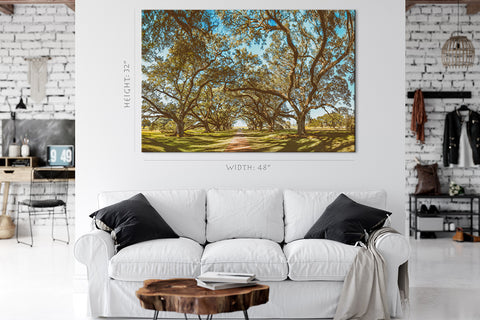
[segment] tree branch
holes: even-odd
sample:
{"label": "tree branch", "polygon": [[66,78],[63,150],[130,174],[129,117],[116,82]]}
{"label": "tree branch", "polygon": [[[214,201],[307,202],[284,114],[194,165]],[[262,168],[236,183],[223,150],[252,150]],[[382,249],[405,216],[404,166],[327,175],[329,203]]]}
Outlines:
{"label": "tree branch", "polygon": [[298,62],[298,58],[299,54],[297,49],[293,42],[291,35],[290,30],[283,25],[279,19],[275,16],[274,16],[267,10],[267,14],[278,26],[279,30],[283,31],[286,36],[287,40],[288,47],[292,50],[293,54],[292,68],[290,72],[289,73],[289,85],[287,93],[288,98],[289,100],[291,96],[291,92],[294,86],[295,80],[295,70]]}
{"label": "tree branch", "polygon": [[178,120],[177,116],[173,113],[163,110],[147,97],[146,96],[142,96],[143,99],[152,107],[153,107],[154,110],[165,117],[166,117],[175,121],[176,123]]}

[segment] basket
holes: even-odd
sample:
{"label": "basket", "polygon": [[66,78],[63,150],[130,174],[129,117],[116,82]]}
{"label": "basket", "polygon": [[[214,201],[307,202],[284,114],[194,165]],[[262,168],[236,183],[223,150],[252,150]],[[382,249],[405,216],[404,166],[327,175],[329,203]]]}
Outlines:
{"label": "basket", "polygon": [[0,239],[7,239],[12,238],[15,232],[15,225],[13,222],[11,217],[7,215],[0,215]]}

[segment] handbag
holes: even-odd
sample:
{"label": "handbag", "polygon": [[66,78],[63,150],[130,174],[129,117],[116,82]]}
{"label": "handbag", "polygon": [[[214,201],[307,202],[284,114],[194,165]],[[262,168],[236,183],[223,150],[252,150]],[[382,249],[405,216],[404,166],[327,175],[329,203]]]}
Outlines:
{"label": "handbag", "polygon": [[440,186],[439,179],[437,174],[438,164],[434,163],[436,164],[426,165],[416,164],[415,169],[417,170],[418,182],[416,187],[415,194],[440,194]]}

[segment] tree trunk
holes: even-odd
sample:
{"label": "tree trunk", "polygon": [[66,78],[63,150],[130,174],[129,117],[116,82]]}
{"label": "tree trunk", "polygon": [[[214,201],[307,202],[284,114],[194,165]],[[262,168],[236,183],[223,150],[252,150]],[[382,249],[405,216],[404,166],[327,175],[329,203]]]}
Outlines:
{"label": "tree trunk", "polygon": [[271,121],[269,124],[269,131],[271,132],[275,131],[275,121]]}
{"label": "tree trunk", "polygon": [[205,130],[205,133],[211,133],[211,130],[207,121],[206,121],[202,123]]}
{"label": "tree trunk", "polygon": [[184,135],[184,122],[182,121],[178,121],[177,123],[176,121],[177,132],[177,136],[179,137],[183,137]]}
{"label": "tree trunk", "polygon": [[297,115],[297,134],[300,135],[305,135],[306,131],[305,130],[305,126],[306,118],[304,113]]}

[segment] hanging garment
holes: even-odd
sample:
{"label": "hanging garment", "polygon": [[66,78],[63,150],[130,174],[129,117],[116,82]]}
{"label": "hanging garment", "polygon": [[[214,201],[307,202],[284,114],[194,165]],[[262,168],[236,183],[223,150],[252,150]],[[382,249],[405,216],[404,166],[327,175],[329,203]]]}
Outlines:
{"label": "hanging garment", "polygon": [[459,142],[458,160],[458,164],[451,164],[450,167],[456,167],[467,168],[475,166],[473,159],[472,148],[470,145],[469,139],[467,131],[467,125],[469,117],[469,114],[463,116],[460,112],[461,120],[461,130]]}
{"label": "hanging garment", "polygon": [[414,97],[413,107],[412,111],[411,128],[412,131],[416,132],[416,139],[422,143],[426,142],[425,141],[425,136],[424,125],[427,121],[427,117],[426,115],[423,95],[422,91],[418,88],[415,92]]}
{"label": "hanging garment", "polygon": [[34,102],[39,103],[43,101],[46,96],[47,71],[47,57],[40,57],[36,58],[30,58],[29,63],[28,80],[31,87],[31,98]]}
{"label": "hanging garment", "polygon": [[[462,130],[466,130],[466,134],[463,134],[465,141],[464,139],[463,157],[471,157],[465,154],[465,152],[471,152],[471,156],[474,165],[480,165],[480,114],[474,111],[469,111],[468,120],[465,121],[465,129],[463,129],[461,116],[459,111],[455,110],[447,114],[445,121],[443,148],[443,163],[445,167],[449,167],[452,164],[459,165],[460,147],[460,139],[462,135]],[[470,145],[470,151],[465,149]]]}

